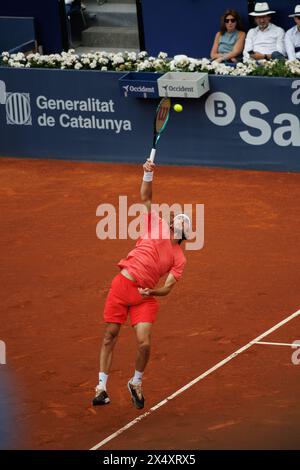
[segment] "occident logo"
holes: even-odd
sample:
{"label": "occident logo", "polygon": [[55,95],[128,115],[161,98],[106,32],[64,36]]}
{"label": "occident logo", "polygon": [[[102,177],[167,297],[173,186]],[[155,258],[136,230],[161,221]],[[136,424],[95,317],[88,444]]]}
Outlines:
{"label": "occident logo", "polygon": [[173,85],[166,85],[166,88],[170,91],[187,92],[194,92],[194,87],[186,87],[182,85],[175,86]]}
{"label": "occident logo", "polygon": [[130,85],[124,85],[123,88],[126,92],[130,91],[131,92],[148,93],[154,93],[155,91],[154,87],[147,87],[142,85],[138,86]]}

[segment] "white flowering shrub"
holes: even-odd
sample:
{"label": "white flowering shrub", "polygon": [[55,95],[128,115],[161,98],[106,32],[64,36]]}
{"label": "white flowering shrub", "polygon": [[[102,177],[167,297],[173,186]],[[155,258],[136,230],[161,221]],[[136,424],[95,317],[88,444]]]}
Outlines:
{"label": "white flowering shrub", "polygon": [[42,55],[38,53],[26,55],[22,53],[12,54],[3,51],[0,58],[0,65],[15,68],[44,68],[86,70],[111,71],[125,72],[127,71],[150,72],[159,72],[163,73],[171,71],[194,72],[203,72],[216,75],[249,76],[295,77],[300,76],[300,60],[294,60],[278,61],[280,60],[260,61],[260,65],[252,59],[239,63],[234,67],[204,58],[198,59],[189,57],[185,55],[177,55],[173,58],[169,58],[166,52],[160,52],[157,57],[150,57],[146,51],[137,53],[133,52],[117,53],[109,53],[102,51],[77,55],[72,48],[67,52],[63,52],[60,54]]}

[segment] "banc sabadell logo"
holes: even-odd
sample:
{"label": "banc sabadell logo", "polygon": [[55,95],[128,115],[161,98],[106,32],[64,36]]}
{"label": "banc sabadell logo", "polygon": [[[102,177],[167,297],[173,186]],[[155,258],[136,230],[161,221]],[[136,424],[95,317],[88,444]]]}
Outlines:
{"label": "banc sabadell logo", "polygon": [[30,100],[30,93],[6,92],[6,86],[4,81],[0,80],[0,104],[5,105],[6,111],[6,120],[7,124],[18,125],[32,125],[31,109]]}

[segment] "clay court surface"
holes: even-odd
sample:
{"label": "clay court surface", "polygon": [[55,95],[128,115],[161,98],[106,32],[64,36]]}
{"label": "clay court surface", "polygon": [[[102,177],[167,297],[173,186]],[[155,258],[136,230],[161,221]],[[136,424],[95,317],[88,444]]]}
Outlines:
{"label": "clay court surface", "polygon": [[[111,402],[107,407],[93,408],[91,402],[98,376],[98,359],[100,339],[103,331],[102,310],[112,277],[119,271],[116,264],[133,246],[133,240],[99,240],[96,236],[96,207],[105,202],[118,205],[118,195],[128,195],[128,205],[139,201],[139,190],[142,171],[138,165],[70,162],[0,158],[1,247],[1,311],[0,338],[6,342],[7,354],[7,368],[13,385],[6,404],[15,414],[10,448],[35,449],[88,449],[94,446],[258,336],[300,309],[299,281],[300,275],[300,174],[214,169],[195,167],[160,167],[155,178],[153,202],[205,203],[205,245],[203,250],[185,252],[188,262],[184,276],[169,297],[162,299],[158,319],[154,327],[152,355],[144,380],[146,408],[139,412],[132,407],[126,385],[133,372],[135,353],[135,340],[130,327],[126,325],[121,332],[108,385]],[[104,445],[100,449],[300,449],[300,365],[292,365],[292,347],[256,344]],[[264,341],[290,343],[300,339],[300,314],[266,337]]]}

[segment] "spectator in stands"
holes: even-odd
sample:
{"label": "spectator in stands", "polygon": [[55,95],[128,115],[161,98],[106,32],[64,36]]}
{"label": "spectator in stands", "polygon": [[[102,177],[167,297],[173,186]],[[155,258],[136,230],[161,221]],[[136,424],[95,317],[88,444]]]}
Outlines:
{"label": "spectator in stands", "polygon": [[285,37],[285,45],[288,57],[288,59],[292,60],[296,59],[300,59],[300,5],[296,5],[295,8],[294,13],[288,16],[294,18],[296,25],[287,31]]}
{"label": "spectator in stands", "polygon": [[66,14],[69,20],[70,17],[70,14],[72,7],[73,0],[65,0],[65,4]]}
{"label": "spectator in stands", "polygon": [[284,59],[285,57],[284,35],[285,33],[283,29],[271,23],[272,15],[277,12],[270,10],[267,2],[263,2],[261,3],[256,3],[255,6],[254,12],[250,13],[251,16],[255,17],[256,27],[249,30],[246,37],[246,41],[244,51],[244,59],[248,59],[250,57],[256,60],[269,59]]}
{"label": "spectator in stands", "polygon": [[70,15],[71,13],[73,0],[65,0],[65,6],[67,19],[67,23],[68,39],[69,47],[73,47],[72,42],[71,26],[70,19]]}
{"label": "spectator in stands", "polygon": [[242,52],[244,47],[245,37],[240,16],[235,10],[228,9],[221,18],[221,27],[219,32],[217,32],[210,55],[213,60],[220,62],[225,61],[231,63],[236,63],[242,59]]}

